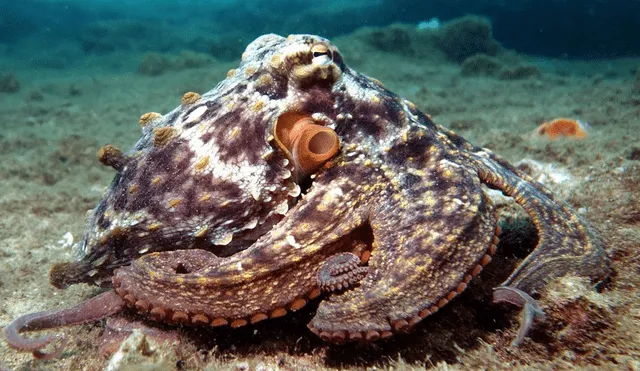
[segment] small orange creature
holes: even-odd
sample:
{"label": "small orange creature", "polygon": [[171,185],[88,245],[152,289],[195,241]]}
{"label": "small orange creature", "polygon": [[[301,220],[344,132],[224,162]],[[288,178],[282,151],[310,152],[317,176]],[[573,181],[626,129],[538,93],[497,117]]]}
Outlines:
{"label": "small orange creature", "polygon": [[543,122],[536,130],[539,136],[545,135],[553,140],[560,136],[569,137],[579,139],[585,139],[587,136],[586,126],[587,124],[579,120],[575,120],[566,118],[558,118],[548,122]]}

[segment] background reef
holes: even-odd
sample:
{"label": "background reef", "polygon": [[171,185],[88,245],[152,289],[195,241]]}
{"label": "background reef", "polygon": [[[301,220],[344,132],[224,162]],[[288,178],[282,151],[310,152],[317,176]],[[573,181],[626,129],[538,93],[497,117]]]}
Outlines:
{"label": "background reef", "polygon": [[233,60],[253,38],[264,33],[310,33],[333,37],[344,35],[364,26],[377,27],[397,23],[417,24],[433,17],[445,21],[471,14],[484,16],[492,23],[494,36],[503,46],[525,53],[550,57],[599,58],[640,55],[640,3],[636,1],[617,1],[613,7],[610,2],[598,0],[573,1],[559,0],[532,0],[514,1],[492,0],[435,0],[418,2],[409,0],[350,1],[252,0],[239,2],[228,0],[211,2],[202,0],[182,1],[95,1],[89,5],[82,1],[57,1],[35,0],[15,1],[3,0],[0,15],[0,45],[4,47],[3,53],[31,53],[30,64],[54,68],[82,64],[85,55],[134,51],[177,52],[184,49],[211,54],[220,60]]}
{"label": "background reef", "polygon": [[[66,306],[96,294],[97,288],[80,285],[61,291],[49,286],[47,274],[52,263],[74,259],[70,243],[83,235],[86,211],[92,209],[115,174],[98,163],[95,153],[106,142],[128,150],[139,136],[138,117],[148,111],[166,112],[178,105],[186,91],[207,92],[237,66],[245,45],[262,33],[315,33],[332,38],[352,68],[381,80],[391,90],[412,101],[435,120],[475,143],[492,149],[544,183],[602,231],[617,274],[595,292],[588,283],[571,276],[555,282],[542,293],[541,304],[548,317],[519,349],[508,348],[519,317],[511,308],[490,305],[491,288],[535,245],[536,235],[518,207],[495,194],[505,232],[496,259],[462,296],[408,334],[368,347],[332,347],[317,339],[305,326],[313,314],[313,305],[292,316],[236,331],[180,328],[175,329],[183,340],[179,345],[161,346],[135,335],[119,349],[120,365],[101,353],[101,335],[119,326],[105,321],[63,330],[72,341],[60,359],[43,362],[0,345],[0,366],[16,370],[94,370],[142,367],[158,369],[259,370],[345,369],[559,369],[640,369],[640,191],[640,10],[640,2],[636,1],[482,0],[309,2],[300,0],[206,1],[16,1],[0,0],[0,298],[0,327],[22,313]],[[537,126],[560,116],[586,121],[587,139],[552,139],[536,134]],[[435,16],[441,21],[438,28],[418,28],[418,24]]]}

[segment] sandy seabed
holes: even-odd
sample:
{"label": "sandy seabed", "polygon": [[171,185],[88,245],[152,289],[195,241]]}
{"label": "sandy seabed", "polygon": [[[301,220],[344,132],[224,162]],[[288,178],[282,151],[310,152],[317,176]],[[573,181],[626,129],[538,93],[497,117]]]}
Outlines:
{"label": "sandy seabed", "polygon": [[[539,72],[527,78],[507,79],[489,76],[471,77],[462,73],[458,64],[373,50],[356,35],[335,40],[350,66],[385,83],[392,91],[413,101],[423,111],[431,114],[436,122],[456,131],[475,144],[485,146],[514,163],[526,159],[552,165],[566,177],[548,185],[598,228],[607,244],[616,274],[596,293],[587,283],[573,276],[555,281],[541,294],[541,306],[547,313],[547,320],[537,325],[530,338],[519,349],[508,346],[518,327],[517,310],[490,305],[490,287],[506,274],[498,266],[488,269],[466,292],[442,310],[424,321],[412,333],[370,346],[329,346],[318,339],[304,326],[313,315],[314,304],[292,316],[236,331],[211,329],[178,329],[183,340],[181,345],[152,347],[152,352],[140,352],[140,339],[130,339],[129,359],[120,369],[282,370],[315,369],[498,369],[640,369],[640,100],[639,58],[588,62],[554,61],[509,55],[537,68]],[[14,93],[0,93],[0,298],[0,327],[23,313],[68,306],[95,295],[100,289],[80,284],[61,291],[49,286],[48,273],[52,263],[74,259],[69,239],[78,240],[83,235],[86,211],[94,207],[114,173],[99,164],[95,156],[100,145],[111,143],[122,149],[130,148],[139,136],[138,117],[147,111],[166,112],[179,104],[181,95],[188,91],[204,92],[215,86],[236,63],[213,62],[208,67],[171,71],[155,77],[129,72],[96,72],[89,69],[67,70],[14,70],[22,88]],[[0,341],[0,370],[101,370],[110,363],[98,350],[104,322],[61,329],[69,340],[63,356],[51,361],[34,360],[30,354],[16,352]],[[558,117],[578,118],[589,123],[587,140],[551,140],[534,134],[539,123]]]}

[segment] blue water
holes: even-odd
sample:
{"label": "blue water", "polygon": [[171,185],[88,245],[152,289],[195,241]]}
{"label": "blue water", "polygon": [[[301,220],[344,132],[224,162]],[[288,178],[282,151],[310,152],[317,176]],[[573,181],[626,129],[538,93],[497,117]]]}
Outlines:
{"label": "blue water", "polygon": [[491,0],[442,0],[420,1],[410,0],[348,1],[266,0],[176,1],[142,0],[108,1],[1,0],[0,5],[0,55],[4,58],[22,54],[31,55],[39,67],[62,68],[77,62],[85,56],[132,51],[148,51],[169,52],[187,50],[211,54],[219,59],[237,59],[246,44],[259,35],[272,32],[280,34],[309,33],[332,37],[349,33],[363,26],[382,26],[394,23],[415,24],[436,17],[442,22],[468,14],[482,15],[490,19],[495,37],[503,46],[524,53],[551,57],[574,58],[602,58],[640,55],[640,1],[628,0],[609,1],[603,0],[519,0],[515,1]]}

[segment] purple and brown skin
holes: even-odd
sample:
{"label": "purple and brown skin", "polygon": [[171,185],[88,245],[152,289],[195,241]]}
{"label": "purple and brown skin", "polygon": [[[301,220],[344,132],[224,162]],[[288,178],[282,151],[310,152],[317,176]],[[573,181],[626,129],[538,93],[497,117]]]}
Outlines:
{"label": "purple and brown skin", "polygon": [[108,291],[70,309],[30,314],[17,319],[5,329],[6,341],[14,348],[47,357],[43,350],[56,337],[24,338],[20,333],[91,321],[118,313],[127,307],[159,322],[238,327],[294,312],[316,297],[323,297],[308,328],[330,342],[372,341],[406,331],[456,297],[492,258],[500,233],[493,205],[483,188],[483,184],[515,199],[531,216],[540,236],[537,247],[494,292],[494,302],[508,302],[523,307],[524,321],[515,343],[522,341],[536,316],[543,316],[531,294],[556,277],[568,274],[586,276],[598,283],[611,272],[603,243],[593,228],[551,192],[487,149],[475,146],[439,125],[377,81],[349,69],[334,45],[321,37],[263,35],[248,46],[238,69],[229,71],[226,79],[205,95],[185,94],[181,106],[166,115],[151,113],[141,117],[142,137],[127,155],[108,145],[99,152],[100,161],[118,170],[116,177],[90,217],[77,262],[54,265],[50,282],[59,288],[82,282],[114,287]]}

